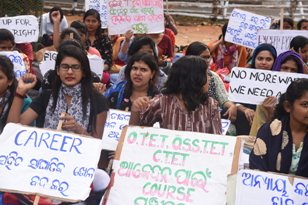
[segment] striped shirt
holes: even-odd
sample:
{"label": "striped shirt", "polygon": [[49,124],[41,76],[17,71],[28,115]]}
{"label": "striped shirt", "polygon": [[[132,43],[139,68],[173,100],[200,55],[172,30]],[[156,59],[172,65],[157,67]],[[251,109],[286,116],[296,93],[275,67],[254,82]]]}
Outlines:
{"label": "striped shirt", "polygon": [[189,131],[196,132],[200,132],[214,134],[221,134],[222,132],[221,121],[219,109],[217,101],[210,97],[208,99],[204,104],[202,104],[193,111],[189,112],[185,109],[183,109],[178,98],[174,95],[159,95],[152,99],[147,109],[141,114],[140,119],[140,125],[145,126],[152,126],[156,122],[160,122],[160,127],[173,130]]}

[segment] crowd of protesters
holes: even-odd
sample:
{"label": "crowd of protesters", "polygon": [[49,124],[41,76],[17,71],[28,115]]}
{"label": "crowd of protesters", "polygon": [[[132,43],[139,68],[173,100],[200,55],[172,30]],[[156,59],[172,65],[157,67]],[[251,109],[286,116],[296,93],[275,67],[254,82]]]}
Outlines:
{"label": "crowd of protesters", "polygon": [[[4,28],[0,28],[0,51],[8,51],[19,50],[27,66],[27,73],[18,80],[15,78],[12,61],[4,56],[0,56],[0,132],[10,122],[50,129],[57,129],[59,120],[63,120],[62,129],[74,133],[102,139],[108,108],[131,111],[130,125],[152,126],[158,122],[162,128],[222,135],[221,118],[229,119],[232,124],[227,135],[248,135],[257,136],[250,157],[250,168],[268,171],[287,173],[308,177],[308,80],[300,79],[291,83],[286,92],[279,99],[269,95],[259,106],[228,101],[228,76],[234,67],[248,68],[277,71],[308,74],[308,36],[297,36],[291,42],[289,50],[277,55],[276,49],[271,44],[261,44],[252,51],[244,47],[225,41],[225,37],[228,24],[224,24],[221,34],[218,39],[206,45],[198,41],[192,43],[182,52],[183,57],[175,59],[176,36],[179,32],[173,18],[165,13],[165,32],[153,34],[135,34],[130,30],[120,36],[108,36],[108,30],[101,28],[100,14],[94,9],[86,11],[82,21],[74,21],[69,25],[60,7],[55,7],[41,17],[40,37],[34,50],[31,43],[16,44],[12,33]],[[39,65],[46,51],[58,51],[54,67],[42,77]],[[26,201],[32,201],[30,196],[1,193],[2,204],[22,204]],[[104,59],[102,78],[92,72],[88,58],[89,54]],[[308,19],[303,19],[295,24],[292,19],[284,18],[284,29],[308,30]],[[98,204],[104,191],[105,187],[94,189],[84,204]],[[113,153],[102,151],[98,169],[105,170],[113,157]],[[54,201],[42,198],[40,203],[53,204]],[[272,24],[272,29],[279,29],[280,21]]]}

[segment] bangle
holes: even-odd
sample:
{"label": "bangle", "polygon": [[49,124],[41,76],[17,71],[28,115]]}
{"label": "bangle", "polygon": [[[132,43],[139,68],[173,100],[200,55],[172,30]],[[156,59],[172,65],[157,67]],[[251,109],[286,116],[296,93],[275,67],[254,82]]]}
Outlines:
{"label": "bangle", "polygon": [[15,96],[19,98],[23,99],[27,96],[23,95],[22,95],[17,92],[15,92]]}

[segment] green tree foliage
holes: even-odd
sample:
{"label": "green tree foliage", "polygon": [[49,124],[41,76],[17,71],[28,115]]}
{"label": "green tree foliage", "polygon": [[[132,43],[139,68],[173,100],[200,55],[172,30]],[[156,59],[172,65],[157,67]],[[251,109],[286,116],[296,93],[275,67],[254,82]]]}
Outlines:
{"label": "green tree foliage", "polygon": [[0,0],[0,17],[2,17],[6,15],[8,16],[27,15],[32,15],[39,16],[42,14],[43,10],[43,0]]}

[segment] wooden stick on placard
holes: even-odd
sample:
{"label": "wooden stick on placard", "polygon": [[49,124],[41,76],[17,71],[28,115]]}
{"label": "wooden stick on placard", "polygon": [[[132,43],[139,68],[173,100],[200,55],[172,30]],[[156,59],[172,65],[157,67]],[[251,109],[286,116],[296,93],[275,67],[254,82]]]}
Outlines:
{"label": "wooden stick on placard", "polygon": [[[125,126],[122,131],[117,148],[115,153],[114,160],[120,160],[120,158],[122,151],[123,146],[126,134],[128,128],[129,127]],[[111,176],[111,181],[109,185],[109,187],[106,191],[104,195],[104,197],[102,201],[102,204],[99,205],[106,205],[109,198],[109,195],[114,182],[114,178],[115,176],[113,172]]]}
{"label": "wooden stick on placard", "polygon": [[40,198],[40,196],[38,195],[36,195],[34,200],[33,205],[38,205]]}
{"label": "wooden stick on placard", "polygon": [[[241,48],[240,53],[238,56],[238,60],[237,61],[236,66],[237,68],[240,62],[240,60],[242,56],[243,50],[245,48],[241,47],[239,48]],[[231,67],[231,69],[232,69],[232,68]]]}
{"label": "wooden stick on placard", "polygon": [[60,118],[57,128],[58,131],[62,130],[62,125],[64,121],[65,120],[61,120],[61,118],[65,117],[66,113],[64,112],[62,112]]}
{"label": "wooden stick on placard", "polygon": [[166,11],[168,15],[169,13],[169,7],[168,0],[166,0]]}
{"label": "wooden stick on placard", "polygon": [[[61,120],[61,118],[65,117],[66,113],[64,112],[62,112],[60,118],[57,128],[58,131],[62,130],[62,125],[64,121],[65,120]],[[38,195],[36,195],[34,200],[33,205],[38,205],[40,198],[40,196]]]}
{"label": "wooden stick on placard", "polygon": [[283,17],[284,19],[284,8],[281,8],[280,15],[280,30],[283,30],[283,25],[284,21]]}

